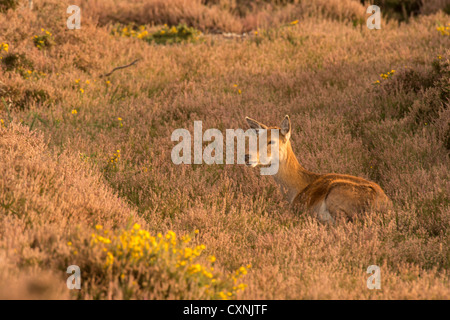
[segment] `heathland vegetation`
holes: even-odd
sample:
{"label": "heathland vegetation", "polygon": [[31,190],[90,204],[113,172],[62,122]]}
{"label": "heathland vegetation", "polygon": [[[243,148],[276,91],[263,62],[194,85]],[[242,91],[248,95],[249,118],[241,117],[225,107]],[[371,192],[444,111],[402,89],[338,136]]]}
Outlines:
{"label": "heathland vegetation", "polygon": [[[33,1],[33,10],[28,9],[28,1],[0,1],[0,297],[100,299],[235,299],[336,299],[450,298],[450,123],[450,19],[445,1],[379,1],[383,15],[380,31],[366,28],[366,6],[353,0],[272,1],[178,0],[130,1],[121,0]],[[236,165],[174,165],[171,160],[171,133],[179,127],[192,131],[194,120],[202,121],[204,129],[246,128],[245,115],[273,125],[289,113],[293,129],[291,142],[301,165],[314,172],[336,172],[364,177],[378,183],[393,202],[393,210],[379,214],[369,214],[353,222],[327,226],[306,215],[291,211],[270,177],[259,176],[259,171]],[[66,8],[75,3],[81,7],[81,30],[68,30]],[[366,289],[367,267],[374,264],[381,267],[381,290]],[[81,290],[66,289],[67,269],[71,264],[81,267]],[[114,68],[134,62],[133,66],[110,73]]]}

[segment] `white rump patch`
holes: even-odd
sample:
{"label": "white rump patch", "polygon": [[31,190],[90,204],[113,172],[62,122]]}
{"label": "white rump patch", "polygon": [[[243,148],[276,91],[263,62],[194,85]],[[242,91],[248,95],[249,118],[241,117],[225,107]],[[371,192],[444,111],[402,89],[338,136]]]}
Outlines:
{"label": "white rump patch", "polygon": [[332,223],[332,225],[335,221],[333,217],[330,214],[328,210],[324,199],[320,204],[314,207],[313,211],[317,216],[317,218],[323,222],[330,223]]}

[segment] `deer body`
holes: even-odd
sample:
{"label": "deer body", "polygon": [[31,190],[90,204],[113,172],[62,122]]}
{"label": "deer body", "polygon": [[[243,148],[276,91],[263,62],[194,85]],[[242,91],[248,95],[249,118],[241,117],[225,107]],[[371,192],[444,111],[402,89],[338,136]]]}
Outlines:
{"label": "deer body", "polygon": [[[381,210],[390,205],[390,201],[378,184],[359,177],[342,174],[319,174],[308,171],[300,165],[292,149],[290,141],[291,126],[289,117],[287,115],[282,123],[281,127],[268,127],[252,119],[246,119],[252,129],[279,129],[280,133],[278,141],[271,140],[268,134],[268,144],[279,147],[279,168],[274,178],[289,202],[296,208],[300,207],[305,208],[307,212],[324,222],[333,223],[338,219],[352,220],[360,213],[370,210]],[[260,163],[247,163],[255,167]],[[245,160],[249,160],[252,155],[248,155]]]}

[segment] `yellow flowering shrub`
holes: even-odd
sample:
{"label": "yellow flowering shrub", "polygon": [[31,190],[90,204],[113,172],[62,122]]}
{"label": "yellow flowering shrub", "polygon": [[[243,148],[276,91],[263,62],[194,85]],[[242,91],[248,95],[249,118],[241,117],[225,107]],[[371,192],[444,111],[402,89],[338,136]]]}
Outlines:
{"label": "yellow flowering shrub", "polygon": [[32,38],[35,45],[39,50],[50,47],[54,44],[53,36],[51,32],[42,28],[41,30],[42,34],[40,35],[36,35]]}
{"label": "yellow flowering shrub", "polygon": [[114,169],[116,169],[116,166],[120,159],[121,153],[120,155],[120,150],[116,150],[116,152],[110,157],[108,165],[112,167]]}
{"label": "yellow flowering shrub", "polygon": [[48,75],[46,73],[34,70],[20,70],[19,68],[19,71],[22,75],[24,79],[30,79],[37,80],[39,79],[44,78]]}
{"label": "yellow flowering shrub", "polygon": [[[104,274],[95,277],[116,285],[114,290],[117,295],[123,298],[190,299],[230,299],[235,298],[238,292],[244,290],[246,286],[240,280],[251,266],[241,267],[230,275],[225,276],[215,271],[214,266],[217,258],[204,255],[205,245],[191,245],[192,235],[178,237],[173,231],[169,231],[165,234],[152,235],[138,224],[134,224],[132,228],[115,232],[103,229],[102,225],[97,225],[89,241],[89,245],[84,248],[78,248],[70,241],[70,247],[78,256],[83,255],[97,256],[97,272]],[[99,291],[99,297],[107,293],[108,288]],[[92,265],[88,268],[93,269]]]}
{"label": "yellow flowering shrub", "polygon": [[[81,95],[85,93],[86,89],[88,89],[91,83],[91,80],[87,80],[83,81],[80,79],[76,79],[71,85],[73,89],[77,90]],[[95,82],[98,80],[94,79],[93,82]]]}
{"label": "yellow flowering shrub", "polygon": [[[393,76],[395,72],[395,70],[392,70],[385,73],[380,74],[381,81],[382,80],[386,80]],[[375,84],[379,84],[381,83],[380,80],[378,80],[373,83]]]}
{"label": "yellow flowering shrub", "polygon": [[0,52],[3,51],[8,52],[9,50],[9,44],[7,43],[1,43],[0,46]]}
{"label": "yellow flowering shrub", "polygon": [[149,42],[154,42],[157,44],[169,44],[187,42],[195,42],[199,40],[201,35],[201,32],[192,27],[188,27],[183,24],[179,24],[181,25],[169,27],[166,25],[158,31],[154,33],[150,37],[146,39]]}
{"label": "yellow flowering shrub", "polygon": [[126,37],[132,37],[136,38],[141,39],[145,38],[149,36],[149,32],[147,30],[145,26],[140,26],[136,28],[134,25],[129,25],[124,27],[120,25],[116,25],[113,29],[112,32],[115,36]]}
{"label": "yellow flowering shrub", "polygon": [[145,26],[141,26],[137,27],[133,25],[124,26],[117,25],[113,28],[112,33],[117,36],[124,37],[132,37],[145,40],[150,43],[163,44],[170,44],[188,42],[195,42],[199,40],[202,34],[200,31],[192,27],[188,27],[183,24],[178,25],[170,27],[166,25],[154,32],[150,32]]}
{"label": "yellow flowering shrub", "polygon": [[446,36],[450,36],[450,23],[448,23],[447,26],[442,26],[436,27],[437,31],[438,31],[442,34],[440,35]]}

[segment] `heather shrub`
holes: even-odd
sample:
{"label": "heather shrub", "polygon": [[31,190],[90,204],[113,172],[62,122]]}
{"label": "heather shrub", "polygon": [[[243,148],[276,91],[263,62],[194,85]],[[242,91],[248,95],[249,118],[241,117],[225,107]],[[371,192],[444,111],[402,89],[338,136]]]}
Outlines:
{"label": "heather shrub", "polygon": [[30,61],[24,53],[9,53],[7,54],[2,56],[1,63],[3,68],[7,71],[15,71],[19,73],[23,76],[25,76],[26,72],[29,70],[34,70],[32,61]]}
{"label": "heather shrub", "polygon": [[[212,0],[208,0],[204,3],[208,5],[214,4],[241,17],[247,18],[264,14],[283,17],[289,11],[298,18],[306,16],[319,16],[323,18],[329,18],[334,20],[347,21],[358,21],[365,16],[363,6],[358,1],[352,0],[331,1],[313,0],[315,1],[292,0],[264,0],[256,1],[242,0],[234,1]],[[288,20],[281,19],[280,23],[287,22]],[[271,20],[270,16],[263,19]]]}
{"label": "heather shrub", "polygon": [[239,32],[242,28],[242,24],[239,20],[226,10],[220,10],[215,6],[206,6],[199,0],[191,0],[187,1],[181,0],[160,0],[148,2],[149,1],[135,1],[131,3],[127,1],[103,1],[82,1],[90,6],[90,14],[98,20],[100,24],[105,25],[111,23],[146,25],[150,24],[157,25],[161,25],[166,24],[171,26],[175,25],[184,24],[203,31],[210,30],[222,30]]}
{"label": "heather shrub", "polygon": [[[450,191],[448,80],[447,58],[450,37],[435,29],[449,19],[442,12],[417,17],[402,25],[391,19],[384,22],[381,30],[354,27],[351,18],[366,18],[365,9],[358,1],[296,1],[258,2],[254,9],[243,6],[243,14],[233,11],[234,2],[138,1],[82,0],[82,30],[67,30],[57,11],[64,15],[69,1],[35,0],[34,10],[12,10],[0,15],[0,43],[8,45],[8,53],[2,46],[1,56],[24,53],[34,68],[22,66],[26,74],[0,67],[0,125],[0,296],[85,299],[196,298],[221,299],[220,293],[239,299],[449,299]],[[241,165],[174,165],[171,159],[171,133],[179,127],[193,132],[193,122],[202,120],[203,130],[246,128],[245,115],[275,126],[287,114],[291,115],[293,151],[304,168],[319,173],[333,172],[358,176],[378,182],[394,204],[391,211],[368,213],[353,222],[326,226],[301,211],[294,213],[271,177]],[[164,28],[164,23],[171,27],[181,24],[206,32],[202,41],[192,45],[150,45],[141,39]],[[69,291],[65,286],[67,265],[78,264],[82,270],[82,291]],[[375,264],[381,267],[382,290],[367,290],[367,266]],[[51,31],[55,42],[50,49],[38,50],[32,38],[43,28]],[[182,253],[205,245],[205,249],[182,268],[176,267]],[[251,262],[251,268],[242,280],[247,286],[243,292],[233,280],[237,270]],[[112,22],[128,27],[123,36],[111,36]],[[238,32],[253,30],[248,36],[216,32]],[[137,64],[110,72],[137,60]],[[40,99],[40,89],[49,95]],[[214,288],[209,272],[218,283]],[[18,107],[26,96],[24,108]],[[182,237],[193,238],[185,244]]]}
{"label": "heather shrub", "polygon": [[[8,86],[0,84],[0,99],[2,100],[2,104],[5,109],[12,110],[29,110],[33,106],[47,106],[54,102],[54,99],[48,91],[35,86],[31,86],[25,89],[21,86],[13,87],[15,86]],[[25,79],[29,79],[26,76]]]}
{"label": "heather shrub", "polygon": [[439,136],[443,142],[444,145],[449,152],[450,152],[450,111],[449,104],[447,103],[445,111],[442,112],[442,116],[440,118],[441,122],[440,120],[438,123],[440,129],[439,132]]}
{"label": "heather shrub", "polygon": [[[103,216],[101,202],[96,203],[90,194],[98,185],[99,181],[90,181],[93,189],[81,195],[77,185],[72,183],[77,180],[90,179],[89,175],[84,175],[81,161],[70,158],[55,160],[49,156],[41,138],[34,136],[24,128],[13,124],[9,127],[0,126],[0,148],[5,151],[9,147],[9,152],[2,152],[1,172],[6,182],[0,190],[0,200],[2,247],[8,241],[9,262],[17,256],[16,263],[22,268],[45,268],[52,266],[60,270],[60,275],[50,281],[60,281],[64,284],[63,276],[68,265],[77,264],[83,271],[83,281],[86,293],[77,295],[81,298],[108,298],[188,299],[192,298],[213,299],[232,299],[247,286],[240,281],[250,267],[241,267],[230,275],[224,274],[215,269],[216,257],[204,255],[205,245],[191,245],[198,233],[177,237],[173,231],[168,231],[164,236],[160,233],[153,236],[136,222],[131,229],[127,227],[132,216],[126,207],[118,205],[113,211],[108,212],[111,206],[106,207]],[[101,223],[102,219],[118,210],[125,214],[118,220],[107,222],[105,227],[93,221]],[[56,201],[75,196],[70,207],[59,208],[49,205],[51,201]],[[7,232],[7,226],[13,224],[25,231],[20,238],[13,239],[14,233]],[[96,192],[100,199],[112,196],[99,189]],[[73,175],[72,181],[61,178],[67,170]],[[24,188],[13,184],[20,183],[21,179],[26,179],[28,187]],[[64,234],[54,237],[55,228],[64,229]],[[14,285],[2,278],[2,295],[6,285]],[[41,285],[43,290],[51,285],[45,281]],[[16,170],[22,173],[18,177],[12,173]],[[14,167],[9,166],[11,160],[15,163]],[[81,204],[86,207],[80,211]],[[82,198],[91,200],[86,203]],[[53,235],[48,233],[52,229]]]}
{"label": "heather shrub", "polygon": [[[55,291],[60,292],[61,285],[65,283],[65,270],[70,264],[70,253],[66,244],[71,238],[83,237],[85,227],[100,223],[109,228],[126,225],[129,218],[134,214],[121,203],[110,191],[101,186],[101,180],[90,175],[89,170],[84,164],[67,155],[62,155],[57,158],[49,154],[42,137],[31,133],[28,129],[11,122],[8,126],[0,125],[0,170],[3,181],[0,187],[0,204],[1,236],[0,245],[2,253],[2,270],[7,274],[22,275],[24,282],[14,282],[2,277],[0,285],[2,297],[9,290],[14,292],[23,289],[23,299],[32,296],[49,296]],[[30,270],[35,270],[31,274],[38,274],[37,270],[48,272],[50,267],[53,277],[45,277],[46,281],[40,284],[42,289],[33,294],[25,289],[29,284],[24,275]],[[106,199],[111,199],[114,203],[105,204]],[[10,268],[11,263],[20,269]],[[36,279],[30,279],[32,284]],[[66,295],[59,295],[60,299]],[[60,284],[55,287],[55,282]]]}
{"label": "heather shrub", "polygon": [[50,97],[48,92],[42,89],[25,89],[23,98],[19,101],[15,103],[19,108],[23,109],[32,104],[44,105],[46,102],[47,104]]}
{"label": "heather shrub", "polygon": [[0,107],[2,110],[5,109],[9,112],[9,108],[8,106],[12,104],[16,99],[20,99],[21,91],[21,90],[8,86],[2,82],[0,82],[0,101],[1,99]]}
{"label": "heather shrub", "polygon": [[375,87],[381,99],[386,103],[384,113],[397,118],[402,118],[406,116],[411,119],[416,123],[429,123],[437,117],[440,110],[448,100],[450,87],[449,82],[450,76],[448,58],[440,56],[434,60],[429,67],[406,68],[395,72],[395,70],[381,75],[381,83],[379,79],[374,83]]}
{"label": "heather shrub", "polygon": [[444,105],[440,99],[440,91],[436,88],[431,88],[425,92],[421,98],[414,101],[407,116],[408,120],[410,120],[413,124],[421,126],[427,125],[435,121],[439,117],[439,113],[444,107]]}
{"label": "heather shrub", "polygon": [[106,0],[100,1],[89,1],[90,14],[97,19],[102,25],[119,23],[127,25],[131,23],[138,25],[164,25],[175,26],[184,24],[202,31],[212,33],[233,32],[240,33],[255,30],[260,27],[276,27],[293,20],[303,17],[319,16],[323,18],[360,24],[364,21],[365,13],[364,7],[357,0],[341,0],[328,1],[321,0],[307,1],[209,1],[191,0],[187,1],[179,0],[161,0],[148,2],[138,1],[131,3],[124,1],[115,2]]}
{"label": "heather shrub", "polygon": [[114,232],[97,225],[87,245],[85,241],[72,241],[68,242],[71,252],[76,255],[72,260],[84,270],[88,270],[90,279],[84,284],[86,288],[93,287],[90,291],[94,298],[99,299],[110,298],[133,299],[189,299],[193,298],[202,299],[230,299],[235,298],[237,293],[244,290],[246,285],[240,282],[240,278],[247,273],[247,267],[242,267],[229,276],[223,276],[214,269],[215,257],[211,256],[203,258],[204,245],[192,246],[190,243],[195,234],[178,237],[172,230],[163,235],[159,233],[153,236],[138,224],[134,224],[131,228]]}

